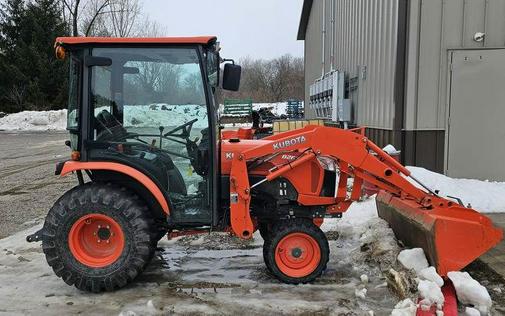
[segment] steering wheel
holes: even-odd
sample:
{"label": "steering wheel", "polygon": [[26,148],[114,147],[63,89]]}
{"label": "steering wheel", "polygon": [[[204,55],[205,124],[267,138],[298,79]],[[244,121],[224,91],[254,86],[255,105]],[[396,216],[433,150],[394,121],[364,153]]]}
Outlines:
{"label": "steering wheel", "polygon": [[[194,123],[198,121],[198,119],[196,118],[179,126],[169,131],[162,136],[166,137],[171,136],[176,137],[183,138],[181,139],[187,140],[189,139],[191,130]],[[174,134],[179,131],[181,130],[183,131],[179,134]]]}

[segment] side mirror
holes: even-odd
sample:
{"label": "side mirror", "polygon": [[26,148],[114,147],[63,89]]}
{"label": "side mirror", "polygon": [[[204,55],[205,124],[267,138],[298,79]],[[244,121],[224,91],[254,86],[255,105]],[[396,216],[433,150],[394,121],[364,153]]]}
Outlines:
{"label": "side mirror", "polygon": [[233,64],[225,64],[224,66],[223,81],[222,85],[223,89],[231,91],[238,91],[240,86],[241,72],[241,66]]}
{"label": "side mirror", "polygon": [[112,59],[107,57],[87,56],[85,56],[84,61],[86,67],[101,66],[111,66],[112,64]]}

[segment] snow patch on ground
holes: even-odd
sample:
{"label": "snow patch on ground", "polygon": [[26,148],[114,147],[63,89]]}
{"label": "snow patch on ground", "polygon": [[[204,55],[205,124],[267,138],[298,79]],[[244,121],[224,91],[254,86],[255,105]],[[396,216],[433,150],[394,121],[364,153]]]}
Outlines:
{"label": "snow patch on ground", "polygon": [[420,280],[418,286],[418,290],[420,295],[422,299],[420,303],[422,310],[430,310],[432,305],[436,305],[439,310],[442,308],[445,300],[440,287],[435,283],[431,281],[425,280]]}
{"label": "snow patch on ground", "polygon": [[391,313],[392,316],[414,316],[416,313],[417,309],[417,305],[410,299],[406,299],[399,302],[399,303],[395,305],[394,309]]}
{"label": "snow patch on ground", "polygon": [[476,210],[484,213],[505,212],[505,182],[498,182],[484,181],[472,179],[456,179],[421,168],[417,167],[407,167],[412,173],[412,175],[424,183],[430,188],[440,190],[441,196],[453,196],[461,198],[465,205],[469,204]]}
{"label": "snow patch on ground", "polygon": [[469,273],[465,272],[449,272],[448,276],[454,285],[457,295],[459,301],[464,304],[468,304],[472,305],[482,313],[487,314],[492,304],[492,301],[488,292],[486,288],[477,281],[471,277]]}
{"label": "snow patch on ground", "polygon": [[442,287],[444,283],[443,279],[442,278],[436,271],[435,267],[431,266],[421,270],[418,274],[418,275],[422,280],[426,280],[431,281],[435,283],[440,287]]}
{"label": "snow patch on ground", "polygon": [[481,316],[481,313],[477,309],[470,307],[466,307],[465,310],[465,314],[464,312],[463,316]]}
{"label": "snow patch on ground", "polygon": [[407,269],[413,269],[418,273],[429,266],[427,259],[422,248],[415,248],[413,249],[406,249],[401,251],[398,256],[398,261]]}

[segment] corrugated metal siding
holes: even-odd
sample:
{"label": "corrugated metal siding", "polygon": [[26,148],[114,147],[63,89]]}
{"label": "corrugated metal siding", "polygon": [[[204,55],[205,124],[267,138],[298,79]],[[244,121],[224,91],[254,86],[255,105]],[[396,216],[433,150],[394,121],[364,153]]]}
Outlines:
{"label": "corrugated metal siding", "polygon": [[[448,77],[449,59],[448,50],[453,49],[466,49],[505,47],[505,0],[411,0],[409,45],[408,62],[406,129],[411,130],[430,130],[446,128],[446,112],[448,100]],[[485,32],[486,36],[483,42],[474,42],[473,37],[476,32]]]}
{"label": "corrugated metal siding", "polygon": [[308,107],[310,95],[309,87],[317,78],[321,77],[322,68],[321,59],[321,23],[321,7],[322,1],[316,0],[313,3],[306,31],[305,48],[305,117],[310,119],[315,117],[315,112]]}
{"label": "corrugated metal siding", "polygon": [[[358,93],[353,101],[356,121],[358,125],[367,126],[375,128],[392,129],[395,112],[394,99],[394,84],[396,55],[398,0],[387,1],[365,0],[335,0],[334,57],[334,69],[346,71],[350,77],[360,76]],[[331,0],[314,1],[311,16],[310,23],[314,23],[313,19],[315,10],[322,11],[322,1],[326,1],[326,22],[327,28],[325,48],[326,53],[325,72],[330,71],[331,67],[330,53],[331,49]],[[317,36],[313,33],[306,36],[306,57],[311,59],[306,62],[307,67],[314,62],[313,56],[318,54],[313,49],[322,45],[314,45],[316,41],[309,43],[307,39],[321,41],[321,35]],[[306,72],[306,83],[312,83],[318,76],[314,78]],[[365,77],[361,78],[360,73],[366,67]]]}
{"label": "corrugated metal siding", "polygon": [[336,30],[344,40],[336,43],[340,48],[336,60],[336,68],[345,70],[351,77],[359,76],[361,71],[366,67],[366,74],[364,79],[360,75],[358,93],[358,100],[353,100],[358,125],[368,126],[373,128],[392,129],[395,112],[394,99],[394,89],[397,36],[398,6],[398,0],[385,1],[365,0],[336,0],[337,20],[344,21],[343,25]]}

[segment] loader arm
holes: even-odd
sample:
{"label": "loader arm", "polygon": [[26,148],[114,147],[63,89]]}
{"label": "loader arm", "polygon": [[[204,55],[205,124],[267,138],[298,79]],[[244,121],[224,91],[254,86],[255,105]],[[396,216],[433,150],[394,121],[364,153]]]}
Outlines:
{"label": "loader arm", "polygon": [[[315,159],[319,156],[329,157],[334,161],[340,172],[339,180],[334,197],[327,197],[299,194],[298,201],[301,205],[325,205],[327,214],[344,213],[353,202],[360,198],[363,181],[372,183],[388,194],[389,202],[386,197],[381,200],[387,205],[394,204],[393,198],[408,204],[408,209],[415,209],[414,213],[407,216],[406,220],[418,224],[425,235],[436,234],[435,230],[453,227],[456,236],[469,235],[468,229],[475,231],[477,243],[472,244],[475,249],[466,257],[472,257],[449,263],[440,261],[440,250],[448,251],[453,240],[433,237],[431,242],[420,242],[431,260],[444,274],[452,270],[460,269],[496,244],[502,237],[502,232],[494,228],[490,220],[472,209],[459,205],[453,201],[440,197],[413,177],[408,169],[396,161],[365,136],[363,129],[349,130],[318,126],[306,126],[305,128],[276,135],[266,139],[271,141],[244,151],[234,156],[231,167],[230,180],[230,205],[231,225],[234,232],[242,238],[251,238],[254,226],[249,213],[251,198],[251,191],[255,185],[250,186],[247,162],[251,160],[281,152],[298,150],[304,152],[296,160],[270,171],[262,182],[271,181],[297,167]],[[347,186],[349,178],[354,178],[351,195],[347,196]],[[424,189],[418,187],[409,181],[407,176],[419,183]],[[394,216],[387,221],[392,222],[397,218]]]}

